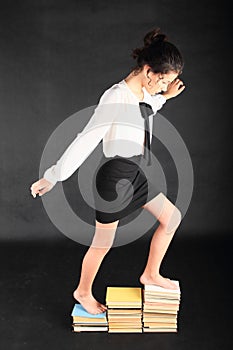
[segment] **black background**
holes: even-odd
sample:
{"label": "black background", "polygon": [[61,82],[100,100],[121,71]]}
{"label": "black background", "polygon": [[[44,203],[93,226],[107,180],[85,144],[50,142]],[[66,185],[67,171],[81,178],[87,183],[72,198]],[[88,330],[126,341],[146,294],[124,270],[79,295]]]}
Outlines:
{"label": "black background", "polygon": [[[1,317],[3,334],[1,338],[2,348],[15,349],[48,349],[54,346],[59,349],[97,349],[110,347],[114,349],[152,349],[158,347],[162,349],[230,349],[232,319],[230,313],[231,303],[229,290],[231,282],[230,260],[232,251],[231,181],[232,177],[231,155],[232,141],[231,133],[232,125],[231,105],[232,81],[231,66],[232,38],[230,34],[230,11],[227,0],[216,3],[209,1],[51,1],[29,1],[9,1],[0,3],[0,66],[1,164],[0,190],[1,206],[1,286],[2,296]],[[187,87],[180,96],[168,101],[160,112],[177,128],[189,151],[194,168],[194,190],[190,207],[177,232],[162,266],[164,274],[180,280],[183,294],[178,334],[122,335],[98,334],[73,334],[70,327],[71,321],[69,317],[74,301],[71,295],[78,280],[82,258],[87,248],[67,238],[52,225],[44,209],[40,198],[33,199],[30,193],[30,185],[38,179],[40,157],[48,138],[56,127],[66,118],[82,108],[96,104],[103,91],[126,76],[135,63],[130,56],[131,49],[141,46],[144,34],[154,27],[160,27],[183,54],[185,65],[181,78]],[[144,237],[129,245],[112,249],[105,259],[94,285],[95,295],[103,301],[106,285],[139,285],[138,278],[146,262],[147,250],[152,232],[148,232]],[[64,183],[68,192],[72,191],[71,178]],[[86,215],[95,215],[89,210]]]}

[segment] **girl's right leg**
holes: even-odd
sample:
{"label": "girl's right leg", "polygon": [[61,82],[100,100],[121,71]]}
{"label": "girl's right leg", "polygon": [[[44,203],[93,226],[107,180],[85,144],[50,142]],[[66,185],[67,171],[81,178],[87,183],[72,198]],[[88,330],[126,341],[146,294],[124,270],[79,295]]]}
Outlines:
{"label": "girl's right leg", "polygon": [[91,314],[97,314],[102,312],[106,310],[106,306],[100,303],[93,297],[92,292],[92,288],[93,282],[101,264],[103,259],[107,253],[110,249],[112,245],[119,220],[111,223],[104,224],[96,221],[95,234],[91,245],[84,257],[82,264],[81,277],[77,288],[73,294],[74,298]]}

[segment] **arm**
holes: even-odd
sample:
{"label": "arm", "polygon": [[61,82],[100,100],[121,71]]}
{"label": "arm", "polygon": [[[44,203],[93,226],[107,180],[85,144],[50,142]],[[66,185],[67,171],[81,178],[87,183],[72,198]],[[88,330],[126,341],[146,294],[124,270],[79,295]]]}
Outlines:
{"label": "arm", "polygon": [[154,112],[156,113],[159,109],[161,109],[164,104],[166,101],[166,100],[165,96],[159,93],[158,94],[152,95],[152,99],[153,103],[152,107]]}
{"label": "arm", "polygon": [[[45,171],[43,177],[54,185],[55,185],[57,181],[64,181],[72,175],[91,153],[103,138],[107,131],[108,131],[118,112],[117,103],[120,103],[120,92],[117,88],[110,91],[106,90],[101,97],[98,105],[95,109],[95,111],[91,118],[83,130],[82,130],[68,147],[59,160],[53,165]],[[111,106],[112,102],[115,105]]]}
{"label": "arm", "polygon": [[180,94],[185,88],[185,86],[183,82],[178,78],[171,83],[169,85],[166,92],[163,92],[163,96],[167,99],[173,98],[174,97]]}

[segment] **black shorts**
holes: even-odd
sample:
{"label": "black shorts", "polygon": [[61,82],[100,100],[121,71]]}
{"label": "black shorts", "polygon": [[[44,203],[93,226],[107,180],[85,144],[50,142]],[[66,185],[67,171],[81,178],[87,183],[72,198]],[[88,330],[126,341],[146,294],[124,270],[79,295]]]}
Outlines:
{"label": "black shorts", "polygon": [[136,155],[128,158],[119,156],[109,157],[103,156],[101,164],[97,170],[94,180],[94,185],[93,189],[95,205],[96,221],[103,223],[109,223],[125,217],[141,207],[160,192],[160,191],[153,187],[140,166],[143,155]]}

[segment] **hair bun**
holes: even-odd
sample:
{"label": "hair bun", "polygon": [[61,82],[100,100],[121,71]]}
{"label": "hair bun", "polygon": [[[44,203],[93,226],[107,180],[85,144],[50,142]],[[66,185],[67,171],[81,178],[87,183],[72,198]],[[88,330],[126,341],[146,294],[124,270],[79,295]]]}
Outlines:
{"label": "hair bun", "polygon": [[143,48],[138,48],[134,49],[131,55],[134,59],[137,59],[141,54],[143,52]]}
{"label": "hair bun", "polygon": [[165,41],[167,40],[167,36],[165,34],[161,33],[160,32],[160,28],[156,28],[146,34],[144,38],[144,47],[148,47],[156,43]]}

